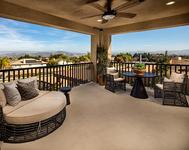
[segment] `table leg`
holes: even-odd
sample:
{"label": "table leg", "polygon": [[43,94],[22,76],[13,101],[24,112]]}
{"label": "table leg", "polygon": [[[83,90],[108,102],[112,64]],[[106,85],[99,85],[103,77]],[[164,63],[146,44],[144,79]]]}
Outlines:
{"label": "table leg", "polygon": [[144,99],[148,98],[148,96],[145,88],[141,77],[136,77],[132,90],[130,95],[137,98]]}
{"label": "table leg", "polygon": [[66,98],[67,102],[67,105],[70,105],[70,98],[69,93],[65,93]]}

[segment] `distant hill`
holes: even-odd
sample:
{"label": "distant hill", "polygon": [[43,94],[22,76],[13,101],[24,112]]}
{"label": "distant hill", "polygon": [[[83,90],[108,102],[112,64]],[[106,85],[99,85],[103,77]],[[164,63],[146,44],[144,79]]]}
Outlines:
{"label": "distant hill", "polygon": [[18,57],[22,56],[26,54],[34,56],[39,56],[39,55],[43,57],[48,57],[52,54],[61,54],[63,53],[69,56],[80,56],[86,53],[78,53],[62,51],[56,51],[52,52],[48,51],[43,51],[39,52],[35,51],[18,51],[20,52],[16,51],[17,52],[11,51],[0,51],[0,56],[3,57],[7,56],[8,57]]}
{"label": "distant hill", "polygon": [[[147,51],[149,50],[145,51],[141,50],[142,51],[137,51],[131,50],[133,51],[129,50],[128,51],[126,50],[124,51],[122,51],[114,53],[114,55],[115,55],[121,52],[128,52],[132,54],[139,53],[147,53],[158,54],[162,54],[160,53],[164,54],[166,50],[152,51],[154,50],[150,51]],[[186,50],[168,50],[168,55],[189,55],[189,49],[184,49]]]}
{"label": "distant hill", "polygon": [[168,51],[168,54],[171,55],[189,55],[189,49],[185,50],[180,50]]}
{"label": "distant hill", "polygon": [[[63,51],[52,51],[54,52],[46,51],[40,51],[42,52],[34,51],[15,51],[17,52],[11,51],[0,51],[0,57],[8,56],[9,57],[19,57],[24,55],[27,54],[34,56],[39,56],[39,55],[43,57],[48,57],[52,54],[61,54],[63,53],[69,56],[80,56],[85,54],[87,53],[79,53]],[[186,50],[176,50],[168,51],[168,55],[189,55],[189,49],[184,49]],[[132,54],[133,54],[137,52],[138,53],[142,53],[147,52],[155,54],[158,53],[158,54],[161,53],[165,53],[165,50],[153,51],[133,51],[127,50],[129,51],[124,50],[126,51],[119,51],[122,52],[128,52]],[[115,55],[119,52],[115,52],[117,53],[112,53]]]}

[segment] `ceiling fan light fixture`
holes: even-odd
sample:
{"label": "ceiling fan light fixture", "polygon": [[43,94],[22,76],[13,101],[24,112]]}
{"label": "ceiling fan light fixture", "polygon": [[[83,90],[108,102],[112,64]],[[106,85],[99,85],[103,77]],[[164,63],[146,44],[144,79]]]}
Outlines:
{"label": "ceiling fan light fixture", "polygon": [[116,12],[113,10],[109,11],[108,11],[103,14],[102,18],[105,20],[111,20],[115,18],[116,16]]}
{"label": "ceiling fan light fixture", "polygon": [[98,19],[97,22],[102,22],[102,19]]}
{"label": "ceiling fan light fixture", "polygon": [[111,14],[109,15],[103,15],[103,17],[102,18],[106,20],[111,20],[116,17],[114,16],[116,15]]}
{"label": "ceiling fan light fixture", "polygon": [[166,5],[169,5],[167,6],[175,4],[175,1],[169,1],[171,2],[167,2]]}

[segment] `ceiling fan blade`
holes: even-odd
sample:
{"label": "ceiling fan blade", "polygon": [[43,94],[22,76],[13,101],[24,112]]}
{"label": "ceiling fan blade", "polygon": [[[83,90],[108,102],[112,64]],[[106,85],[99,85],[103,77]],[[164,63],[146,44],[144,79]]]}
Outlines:
{"label": "ceiling fan blade", "polygon": [[100,0],[81,0],[81,3],[87,4],[94,3]]}
{"label": "ceiling fan blade", "polygon": [[136,14],[130,13],[123,13],[119,12],[121,13],[117,13],[116,17],[117,16],[118,17],[129,18],[133,18],[137,15]]}
{"label": "ceiling fan blade", "polygon": [[86,19],[95,17],[102,16],[102,14],[96,14],[98,15],[93,15],[80,18],[81,19]]}
{"label": "ceiling fan blade", "polygon": [[100,0],[87,0],[87,4],[92,3],[99,1]]}
{"label": "ceiling fan blade", "polygon": [[140,4],[141,3],[145,1],[146,0],[128,0],[128,2],[121,5],[113,9],[116,11],[122,11],[123,9],[127,9],[135,6]]}
{"label": "ceiling fan blade", "polygon": [[104,24],[108,22],[108,20],[103,19],[101,23],[102,24]]}
{"label": "ceiling fan blade", "polygon": [[107,10],[102,6],[96,3],[91,3],[90,5],[99,10],[103,12]]}

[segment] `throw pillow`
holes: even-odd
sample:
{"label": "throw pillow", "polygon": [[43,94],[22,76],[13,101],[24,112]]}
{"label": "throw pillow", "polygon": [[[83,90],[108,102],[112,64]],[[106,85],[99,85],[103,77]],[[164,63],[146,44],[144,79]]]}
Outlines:
{"label": "throw pillow", "polygon": [[17,88],[13,85],[4,85],[4,92],[6,99],[7,103],[12,106],[16,106],[21,100],[21,97],[19,92]]}
{"label": "throw pillow", "polygon": [[6,104],[6,98],[4,92],[3,93],[4,85],[2,84],[0,84],[0,106],[4,107]]}
{"label": "throw pillow", "polygon": [[172,73],[170,79],[171,79],[175,82],[179,83],[183,83],[185,75],[184,74],[174,73],[176,72]]}
{"label": "throw pillow", "polygon": [[6,98],[4,93],[2,89],[0,89],[0,106],[4,107],[5,106],[7,102],[6,103]]}
{"label": "throw pillow", "polygon": [[38,88],[37,77],[31,77],[27,78],[18,80],[18,82],[27,83],[32,82],[30,81],[34,81],[34,85],[37,90]]}
{"label": "throw pillow", "polygon": [[38,90],[35,88],[35,81],[32,81],[27,83],[19,82],[19,80],[17,86],[19,93],[20,91],[20,93],[22,100],[27,100],[37,97],[39,94]]}

